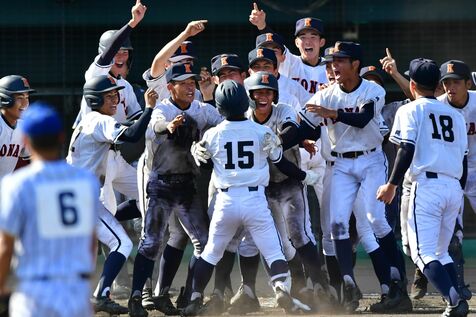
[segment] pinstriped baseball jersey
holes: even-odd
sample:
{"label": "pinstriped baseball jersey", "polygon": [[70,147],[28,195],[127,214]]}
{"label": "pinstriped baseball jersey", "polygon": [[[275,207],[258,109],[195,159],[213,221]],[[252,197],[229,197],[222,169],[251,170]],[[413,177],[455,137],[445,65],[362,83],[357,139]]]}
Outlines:
{"label": "pinstriped baseball jersey", "polygon": [[104,176],[106,172],[106,162],[107,154],[112,144],[116,143],[119,137],[127,128],[116,121],[112,116],[104,115],[96,111],[89,112],[76,128],[72,135],[67,158],[67,162],[74,166],[85,168],[93,172],[97,177]]}
{"label": "pinstriped baseball jersey", "polygon": [[[361,85],[348,94],[340,89],[340,85],[333,85],[316,93],[307,103],[318,105],[335,110],[341,110],[345,112],[359,112],[362,107],[368,103],[373,102],[374,106],[374,118],[363,128],[354,127],[331,119],[325,121],[327,128],[332,151],[339,153],[343,153],[351,151],[365,151],[380,147],[384,137],[380,134],[381,110],[384,105],[385,92],[383,88],[375,83],[362,79]],[[309,113],[304,109],[299,112],[300,117],[313,127],[318,126],[323,120],[322,118],[313,113]]]}
{"label": "pinstriped baseball jersey", "polygon": [[79,277],[79,274],[88,274],[94,271],[94,262],[92,248],[93,237],[99,206],[99,184],[95,177],[88,171],[70,166],[65,161],[53,161],[51,162],[34,162],[30,165],[4,177],[2,181],[1,194],[0,229],[17,238],[18,243],[15,247],[18,263],[15,273],[21,279],[26,279],[44,277]]}
{"label": "pinstriped baseball jersey", "polygon": [[[138,116],[142,112],[142,108],[138,102],[132,86],[128,81],[122,78],[116,79],[118,85],[126,87],[122,90],[119,90],[119,101],[116,114],[113,116],[118,122],[123,123]],[[114,61],[111,61],[111,65],[103,66],[97,64],[97,61],[101,55],[98,55],[85,73],[85,80],[87,81],[94,77],[102,75],[109,75],[110,69],[114,65]],[[80,111],[73,127],[74,129],[79,123],[91,110],[83,97],[81,101],[81,106]]]}
{"label": "pinstriped baseball jersey", "polygon": [[[278,77],[278,84],[280,96],[284,92],[288,93],[297,98],[298,101],[301,107],[305,105],[305,103],[309,100],[310,96],[310,95],[298,82],[287,77],[283,75],[279,74]],[[280,97],[280,101],[282,101],[281,98]],[[287,103],[285,102],[283,99],[283,102]]]}
{"label": "pinstriped baseball jersey", "polygon": [[[268,127],[276,134],[282,133],[282,128],[285,123],[291,123],[298,127],[297,118],[297,114],[291,106],[284,104],[279,103],[272,106],[272,111],[270,115],[265,122],[259,123],[253,114],[252,109],[249,109],[246,115],[252,121],[257,123]],[[300,165],[300,159],[299,146],[297,145],[289,149],[284,152],[284,156],[290,161],[299,167]],[[281,182],[289,177],[280,172],[274,164],[270,164],[270,182]]]}
{"label": "pinstriped baseball jersey", "polygon": [[256,123],[249,120],[237,121],[231,121],[225,120],[217,126],[206,131],[202,140],[206,141],[206,147],[212,155],[212,159],[214,166],[211,179],[216,188],[222,188],[248,186],[267,186],[269,181],[268,154],[262,150],[264,139],[266,133],[274,134],[270,128]]}
{"label": "pinstriped baseball jersey", "polygon": [[[22,139],[22,135],[19,129],[15,127],[10,126],[6,121],[6,119],[1,116],[0,121],[0,178],[3,176],[13,172],[16,165],[19,157],[26,158],[29,156],[28,152],[24,146]],[[21,124],[21,120],[18,120],[17,125]]]}
{"label": "pinstriped baseball jersey", "polygon": [[[206,129],[215,126],[224,119],[213,106],[194,100],[186,110],[182,110],[169,99],[164,99],[161,103],[156,106],[154,110],[146,132],[146,139],[145,162],[147,170],[155,172],[161,175],[190,173],[196,171],[196,166],[190,153],[190,148],[193,141],[197,141]],[[185,122],[175,130],[174,134],[169,134],[166,128],[167,123],[171,121],[176,117],[183,114],[185,115]]]}
{"label": "pinstriped baseball jersey", "polygon": [[459,179],[463,173],[462,164],[464,155],[467,153],[467,138],[464,117],[456,110],[435,99],[425,98],[420,98],[399,108],[397,112],[390,137],[390,141],[396,144],[406,142],[415,145],[415,152],[410,169],[410,177],[414,180],[416,176],[423,172],[432,172],[445,175]]}
{"label": "pinstriped baseball jersey", "polygon": [[320,83],[327,83],[328,81],[326,76],[325,65],[310,66],[305,64],[300,57],[293,54],[286,47],[284,54],[285,54],[285,58],[284,62],[279,65],[279,73],[289,78],[298,82],[308,93],[310,98],[314,93],[318,92]]}
{"label": "pinstriped baseball jersey", "polygon": [[[454,107],[454,109],[461,113],[465,119],[466,123],[467,136],[468,142],[468,149],[469,151],[467,159],[468,159],[468,168],[476,168],[476,91],[468,91],[468,101],[466,105],[462,108],[458,108]],[[449,104],[447,93],[437,98],[442,102],[446,104]]]}

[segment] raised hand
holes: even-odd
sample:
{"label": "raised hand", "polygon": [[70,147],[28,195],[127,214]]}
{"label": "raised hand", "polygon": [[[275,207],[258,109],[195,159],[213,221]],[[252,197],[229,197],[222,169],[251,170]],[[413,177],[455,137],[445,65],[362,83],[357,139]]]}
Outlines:
{"label": "raised hand", "polygon": [[176,129],[183,124],[185,120],[185,116],[183,115],[177,115],[172,121],[168,123],[167,128],[170,134],[173,134]]}
{"label": "raised hand", "polygon": [[157,92],[153,89],[152,88],[148,88],[145,93],[144,96],[146,103],[146,107],[150,108],[154,108],[158,98],[158,96]]}
{"label": "raised hand", "polygon": [[382,69],[386,72],[391,75],[393,75],[396,73],[398,73],[396,62],[394,58],[392,56],[389,49],[387,47],[386,50],[386,55],[384,58],[380,59],[380,63],[382,64]]}
{"label": "raised hand", "polygon": [[129,22],[129,25],[133,28],[137,26],[144,17],[147,7],[141,3],[141,0],[136,0],[136,2],[134,6],[133,6],[131,10],[132,18]]}
{"label": "raised hand", "polygon": [[210,73],[206,67],[202,67],[200,73],[201,79],[199,82],[199,87],[203,97],[203,100],[208,101],[213,99],[213,95],[216,84],[213,82],[212,77]]}
{"label": "raised hand", "polygon": [[188,24],[185,30],[187,37],[195,36],[197,34],[201,32],[205,29],[205,24],[208,23],[208,20],[198,20],[196,21],[192,21],[189,23]]}
{"label": "raised hand", "polygon": [[256,26],[259,30],[263,30],[266,26],[266,13],[262,10],[259,9],[257,3],[253,3],[253,9],[250,14],[249,19],[250,23]]}

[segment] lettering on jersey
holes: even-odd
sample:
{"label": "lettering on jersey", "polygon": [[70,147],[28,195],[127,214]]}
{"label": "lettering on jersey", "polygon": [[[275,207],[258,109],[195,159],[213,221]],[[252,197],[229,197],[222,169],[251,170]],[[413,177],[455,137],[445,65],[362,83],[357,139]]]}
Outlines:
{"label": "lettering on jersey", "polygon": [[181,44],[180,48],[181,54],[186,54],[187,52],[187,45],[188,44],[185,43]]}
{"label": "lettering on jersey", "polygon": [[447,73],[453,73],[454,71],[454,64],[450,63],[448,64],[447,65]]}
{"label": "lettering on jersey", "polygon": [[271,33],[266,33],[266,39],[267,43],[269,41],[274,41],[273,38],[273,34]]}
{"label": "lettering on jersey", "polygon": [[264,84],[269,84],[269,75],[267,74],[263,74],[261,79],[261,83]]}
{"label": "lettering on jersey", "polygon": [[292,79],[296,81],[302,85],[304,89],[310,93],[316,93],[318,90],[319,82],[314,80],[310,80],[308,83],[308,80],[299,78],[300,77],[293,77]]}
{"label": "lettering on jersey", "polygon": [[257,49],[256,56],[258,58],[262,58],[264,56],[263,53],[263,49]]}
{"label": "lettering on jersey", "polygon": [[468,128],[467,135],[472,135],[476,134],[476,124],[473,122],[469,122],[471,123],[467,124]]}
{"label": "lettering on jersey", "polygon": [[311,18],[306,18],[304,22],[306,23],[304,23],[305,27],[311,27]]}
{"label": "lettering on jersey", "polygon": [[191,67],[191,65],[189,64],[184,64],[185,70],[186,73],[190,73],[192,72]]}
{"label": "lettering on jersey", "polygon": [[224,65],[228,65],[228,59],[227,61],[228,57],[226,55],[225,57],[221,57],[221,64]]}
{"label": "lettering on jersey", "polygon": [[20,152],[20,145],[16,144],[8,144],[10,145],[3,144],[0,148],[0,157],[18,157]]}

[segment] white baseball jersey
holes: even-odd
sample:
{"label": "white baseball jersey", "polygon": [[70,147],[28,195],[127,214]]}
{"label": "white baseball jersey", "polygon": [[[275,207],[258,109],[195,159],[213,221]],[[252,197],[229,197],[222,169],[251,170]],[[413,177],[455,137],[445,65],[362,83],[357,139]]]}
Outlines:
{"label": "white baseball jersey", "polygon": [[[281,100],[281,93],[288,93],[293,96],[297,98],[300,106],[299,109],[304,106],[309,99],[310,95],[298,82],[287,77],[283,75],[279,74],[278,77],[278,84],[280,97],[280,101],[286,102],[283,100]],[[288,104],[293,105],[289,103],[288,103]]]}
{"label": "white baseball jersey", "polygon": [[107,154],[112,144],[118,143],[118,137],[128,128],[119,123],[111,116],[102,114],[96,111],[92,111],[86,115],[76,128],[72,135],[67,158],[67,162],[74,166],[85,168],[93,172],[98,178],[106,174],[107,160]]}
{"label": "white baseball jersey", "polygon": [[[166,79],[165,72],[156,78],[153,78],[150,73],[150,69],[147,69],[142,76],[146,82],[148,87],[154,89],[158,95],[157,103],[161,102],[165,99],[170,97],[170,93],[167,87],[167,83]],[[195,96],[194,100],[203,101],[201,93],[198,89],[195,89]]]}
{"label": "white baseball jersey", "polygon": [[21,282],[27,282],[31,279],[40,278],[75,278],[80,279],[80,274],[90,274],[94,272],[95,262],[92,250],[93,237],[98,211],[100,207],[99,196],[99,185],[97,179],[88,171],[70,166],[63,161],[34,162],[30,165],[4,177],[2,181],[0,219],[0,230],[8,233],[16,238],[19,243],[15,245],[15,251],[18,262],[15,272]]}
{"label": "white baseball jersey", "polygon": [[[249,109],[246,114],[247,118],[257,123],[268,127],[276,134],[282,133],[282,128],[285,123],[291,123],[298,127],[297,118],[297,114],[291,106],[284,104],[279,103],[276,105],[273,104],[271,113],[265,122],[261,123],[257,122],[252,109]],[[296,166],[300,167],[300,157],[299,146],[297,145],[289,149],[284,152],[284,156],[291,162],[295,164]],[[274,164],[270,164],[270,182],[281,182],[289,177],[280,172]]]}
{"label": "white baseball jersey", "polygon": [[[169,98],[164,100],[154,108],[146,133],[145,165],[147,170],[156,172],[160,175],[177,174],[182,174],[194,172],[196,167],[190,152],[190,147],[193,141],[198,141],[205,130],[216,125],[221,122],[223,118],[214,107],[208,104],[194,100],[186,110],[182,110],[177,106]],[[178,116],[183,114],[186,118],[184,124],[176,129],[173,135],[170,135],[166,129],[166,124]]]}
{"label": "white baseball jersey", "polygon": [[[0,178],[12,172],[17,164],[19,157],[25,158],[29,158],[29,154],[24,145],[22,139],[22,135],[19,129],[16,128],[9,125],[6,120],[2,115],[0,121]],[[21,120],[18,120],[17,125],[21,124]]]}
{"label": "white baseball jersey", "polygon": [[[132,86],[126,79],[121,78],[117,78],[116,81],[119,86],[124,86],[125,88],[119,91],[119,101],[116,114],[112,116],[119,122],[123,123],[134,118],[139,116],[142,111],[142,109],[138,102]],[[113,60],[110,65],[104,66],[98,65],[97,61],[101,55],[98,55],[85,73],[85,80],[87,81],[94,77],[104,75],[109,75],[110,69],[114,64]],[[91,110],[87,105],[86,101],[83,96],[81,103],[81,107],[73,127],[74,129],[79,123]]]}
{"label": "white baseball jersey", "polygon": [[390,138],[390,141],[396,144],[403,142],[409,143],[415,145],[415,153],[410,168],[410,176],[414,181],[414,178],[423,172],[432,172],[452,177],[459,179],[462,175],[462,164],[463,158],[467,150],[467,138],[464,117],[456,110],[435,99],[429,98],[420,98],[399,108],[396,115]]}
{"label": "white baseball jersey", "polygon": [[319,84],[328,82],[326,74],[325,65],[310,66],[304,63],[300,56],[295,55],[290,52],[288,48],[285,48],[284,55],[285,53],[285,58],[284,62],[280,63],[279,68],[279,73],[289,78],[296,81],[303,86],[303,87],[308,93],[310,97],[319,90]]}
{"label": "white baseball jersey", "polygon": [[381,114],[381,110],[384,105],[385,92],[383,88],[377,84],[368,80],[362,79],[361,85],[348,94],[340,89],[340,85],[333,85],[323,90],[317,92],[307,103],[318,105],[335,110],[355,113],[360,111],[363,106],[369,103],[374,103],[374,116],[368,124],[363,128],[354,127],[332,119],[325,120],[313,113],[309,113],[304,109],[300,111],[299,115],[304,120],[312,127],[317,127],[323,121],[326,125],[332,151],[339,153],[343,153],[351,151],[367,151],[372,149],[381,147],[383,137],[380,131],[380,124],[382,120]]}
{"label": "white baseball jersey", "polygon": [[270,128],[256,123],[249,120],[237,121],[231,121],[225,120],[217,126],[206,131],[202,139],[206,141],[206,147],[212,155],[212,159],[214,166],[211,179],[216,188],[222,188],[249,186],[267,186],[270,178],[269,174],[268,157],[267,153],[262,150],[265,136],[266,133],[274,134]]}
{"label": "white baseball jersey", "polygon": [[[468,151],[469,151],[467,159],[468,161],[468,168],[476,168],[476,91],[468,91],[469,98],[467,104],[462,108],[452,107],[456,110],[462,114],[465,120],[466,124],[468,144]],[[450,104],[447,97],[447,93],[437,98],[441,101],[446,104]]]}

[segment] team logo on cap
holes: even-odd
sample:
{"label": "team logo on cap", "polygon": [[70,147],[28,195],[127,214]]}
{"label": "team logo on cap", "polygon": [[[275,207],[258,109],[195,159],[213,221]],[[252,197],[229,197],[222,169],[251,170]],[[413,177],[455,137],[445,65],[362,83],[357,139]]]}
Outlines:
{"label": "team logo on cap", "polygon": [[263,49],[257,49],[256,53],[256,57],[261,58],[264,56],[263,53]]}
{"label": "team logo on cap", "polygon": [[26,88],[30,88],[30,86],[28,80],[26,78],[22,77],[21,79],[23,83]]}
{"label": "team logo on cap", "polygon": [[307,27],[311,27],[311,18],[305,18],[304,22],[304,26]]}
{"label": "team logo on cap", "polygon": [[368,71],[375,71],[376,69],[376,67],[374,66],[368,66]]}
{"label": "team logo on cap", "polygon": [[186,73],[190,73],[192,72],[191,67],[191,65],[189,64],[184,64],[185,70]]}
{"label": "team logo on cap", "polygon": [[187,49],[187,45],[188,44],[184,43],[182,45],[181,43],[180,50],[181,54],[185,54],[188,53]]}
{"label": "team logo on cap", "polygon": [[224,65],[228,65],[228,57],[226,56],[222,57],[221,58],[221,64]]}
{"label": "team logo on cap", "polygon": [[267,74],[263,74],[261,80],[262,83],[265,84],[269,84],[269,75]]}
{"label": "team logo on cap", "polygon": [[447,65],[447,73],[453,73],[454,71],[454,64],[450,63],[448,64]]}
{"label": "team logo on cap", "polygon": [[339,52],[341,48],[341,44],[340,42],[336,42],[335,46],[332,52],[331,53],[331,54]]}
{"label": "team logo on cap", "polygon": [[271,33],[266,33],[266,41],[273,41],[273,34]]}

